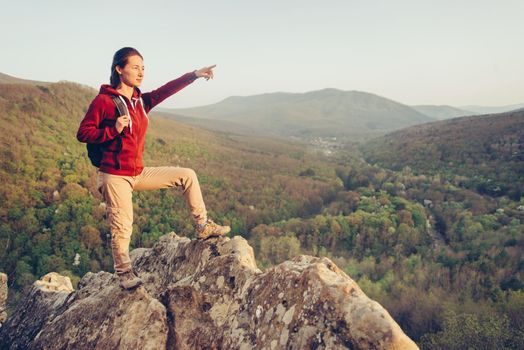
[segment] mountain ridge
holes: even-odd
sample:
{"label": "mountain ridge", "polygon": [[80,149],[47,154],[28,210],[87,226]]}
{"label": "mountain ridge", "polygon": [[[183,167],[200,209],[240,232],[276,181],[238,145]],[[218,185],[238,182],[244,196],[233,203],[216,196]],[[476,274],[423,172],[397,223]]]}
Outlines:
{"label": "mountain ridge", "polygon": [[508,112],[518,110],[524,108],[524,103],[518,103],[520,104],[515,104],[500,106],[485,106],[471,105],[459,107],[459,108],[472,111],[478,114],[491,114]]}
{"label": "mountain ridge", "polygon": [[355,90],[345,91],[332,88],[327,88],[303,93],[292,93],[280,92],[246,96],[232,96],[214,104],[199,107],[180,109],[163,109],[162,112],[170,114],[175,118],[179,116],[186,117],[189,122],[193,117],[212,121],[224,121],[236,123],[242,126],[254,128],[265,134],[289,137],[344,136],[355,137],[379,134],[406,126],[432,121],[436,120],[425,115],[408,106],[375,94]]}
{"label": "mountain ridge", "polygon": [[24,79],[13,76],[3,73],[0,72],[0,84],[19,84],[40,85],[48,85],[53,83],[51,82],[38,81],[32,80]]}
{"label": "mountain ridge", "polygon": [[424,114],[432,117],[439,120],[449,119],[464,116],[473,115],[477,113],[470,111],[451,106],[447,105],[414,105],[413,108]]}

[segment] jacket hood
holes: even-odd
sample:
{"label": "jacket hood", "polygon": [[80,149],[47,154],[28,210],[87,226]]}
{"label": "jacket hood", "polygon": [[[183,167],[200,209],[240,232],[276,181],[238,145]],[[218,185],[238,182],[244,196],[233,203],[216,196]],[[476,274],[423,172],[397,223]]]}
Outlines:
{"label": "jacket hood", "polygon": [[[125,96],[123,95],[110,85],[108,84],[102,84],[100,88],[99,93],[102,94],[110,95]],[[139,88],[135,86],[133,93],[133,98],[137,98],[137,99],[141,97],[141,92]]]}

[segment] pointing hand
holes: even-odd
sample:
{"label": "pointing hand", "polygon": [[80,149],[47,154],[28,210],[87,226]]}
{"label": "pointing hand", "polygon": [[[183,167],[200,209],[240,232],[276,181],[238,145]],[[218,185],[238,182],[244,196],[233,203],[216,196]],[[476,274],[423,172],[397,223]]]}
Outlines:
{"label": "pointing hand", "polygon": [[205,67],[195,71],[196,76],[199,77],[203,77],[207,79],[205,80],[213,79],[214,75],[213,72],[213,68],[217,67],[216,66],[216,64],[208,67]]}

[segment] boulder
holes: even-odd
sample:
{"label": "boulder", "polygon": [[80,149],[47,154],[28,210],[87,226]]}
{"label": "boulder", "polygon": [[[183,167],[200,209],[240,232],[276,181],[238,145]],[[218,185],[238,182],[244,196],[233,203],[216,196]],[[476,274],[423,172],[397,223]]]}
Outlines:
{"label": "boulder", "polygon": [[41,330],[46,322],[54,313],[58,312],[73,290],[70,279],[53,272],[42,277],[42,279],[34,283],[30,291],[19,303],[17,308],[0,329],[0,349],[27,349],[35,337]]}
{"label": "boulder", "polygon": [[79,289],[59,308],[62,309],[50,318],[32,343],[30,348],[37,349],[148,349],[154,350],[166,348],[167,334],[167,322],[165,308],[159,301],[155,299],[142,287],[132,291],[124,291],[118,285],[116,276],[106,272],[86,274],[79,283]]}

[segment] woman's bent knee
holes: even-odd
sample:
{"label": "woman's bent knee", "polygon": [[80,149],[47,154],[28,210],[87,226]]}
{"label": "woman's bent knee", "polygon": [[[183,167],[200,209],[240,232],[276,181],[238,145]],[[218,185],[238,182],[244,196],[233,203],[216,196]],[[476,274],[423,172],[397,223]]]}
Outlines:
{"label": "woman's bent knee", "polygon": [[189,168],[180,168],[181,174],[180,178],[185,179],[189,179],[193,180],[197,178],[196,172],[193,169]]}

